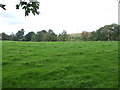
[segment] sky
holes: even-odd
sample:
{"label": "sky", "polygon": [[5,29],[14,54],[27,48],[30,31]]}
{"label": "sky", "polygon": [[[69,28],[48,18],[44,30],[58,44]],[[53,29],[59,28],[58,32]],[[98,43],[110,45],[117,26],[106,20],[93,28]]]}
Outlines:
{"label": "sky", "polygon": [[[35,33],[38,31],[44,30],[49,31],[47,30],[51,29],[57,34],[61,33],[64,30],[66,30],[68,34],[73,33],[80,33],[83,31],[89,31],[87,32],[95,31],[101,27],[106,26],[104,25],[109,25],[113,23],[118,23],[118,1],[116,0],[38,0],[40,3],[40,7],[39,12],[40,10],[40,15],[36,15],[30,14],[29,16],[25,17],[24,12],[24,10],[16,10],[15,6],[18,2],[19,4],[19,0],[11,0],[11,2],[8,0],[0,0],[0,4],[1,3],[8,5],[6,7],[7,10],[4,10],[0,8],[0,33],[3,32],[4,32],[9,35],[13,32],[14,34],[17,33],[18,30],[24,29],[26,34],[31,31],[34,31]],[[29,0],[24,0],[27,1]]]}

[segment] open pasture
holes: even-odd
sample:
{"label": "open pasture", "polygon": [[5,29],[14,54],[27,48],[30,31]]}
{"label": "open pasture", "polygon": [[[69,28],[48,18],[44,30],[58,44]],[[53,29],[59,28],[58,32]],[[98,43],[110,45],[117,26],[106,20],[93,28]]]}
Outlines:
{"label": "open pasture", "polygon": [[2,74],[3,88],[117,88],[118,86],[118,42],[116,41],[90,41],[70,42],[30,42],[10,41],[3,41],[2,54],[3,55],[2,60],[2,69],[3,73]]}

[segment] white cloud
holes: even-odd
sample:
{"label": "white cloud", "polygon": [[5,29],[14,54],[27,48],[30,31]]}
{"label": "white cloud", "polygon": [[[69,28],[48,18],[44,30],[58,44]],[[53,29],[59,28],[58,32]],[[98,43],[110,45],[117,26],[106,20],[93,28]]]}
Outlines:
{"label": "white cloud", "polygon": [[[15,4],[20,1],[18,0],[14,0],[11,2],[10,2],[7,0],[2,0],[7,6],[8,4],[7,11],[4,11],[0,9],[0,12],[2,12],[2,17],[0,14],[0,20],[1,18],[0,25],[1,26],[0,28],[1,32],[6,32],[7,34],[11,34],[11,32],[17,33],[16,32],[19,30],[23,28],[25,29],[26,33],[32,31],[36,32],[40,30],[44,30],[53,29],[56,34],[60,33],[64,30],[67,30],[68,33],[72,33],[81,32],[84,30],[91,31],[95,30],[107,24],[117,23],[118,19],[117,15],[118,15],[117,11],[118,13],[117,1],[113,0],[37,0],[40,1],[40,13],[42,14],[38,15],[35,16],[31,14],[27,17],[24,16],[24,11],[22,10],[16,10],[15,8]],[[13,16],[14,18],[11,17]]]}

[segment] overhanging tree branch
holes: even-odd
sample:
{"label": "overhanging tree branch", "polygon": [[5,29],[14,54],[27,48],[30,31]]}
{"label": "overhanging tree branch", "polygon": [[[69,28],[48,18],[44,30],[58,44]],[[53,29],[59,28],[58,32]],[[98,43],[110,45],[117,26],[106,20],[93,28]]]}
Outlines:
{"label": "overhanging tree branch", "polygon": [[0,3],[0,7],[5,10],[6,10],[5,6],[7,5],[1,4]]}
{"label": "overhanging tree branch", "polygon": [[[29,16],[29,13],[32,12],[34,16],[35,15],[37,14],[38,16],[40,12],[39,11],[38,12],[40,3],[38,1],[34,0],[29,0],[29,2],[27,2],[20,0],[20,3],[18,4],[16,4],[16,9],[20,9],[20,7],[25,10],[25,16]],[[0,7],[5,10],[6,10],[5,6],[7,5],[1,4],[0,3]]]}

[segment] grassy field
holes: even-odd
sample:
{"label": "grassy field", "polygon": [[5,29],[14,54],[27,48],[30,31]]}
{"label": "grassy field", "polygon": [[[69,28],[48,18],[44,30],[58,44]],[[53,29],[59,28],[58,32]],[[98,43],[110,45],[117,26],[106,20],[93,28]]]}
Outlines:
{"label": "grassy field", "polygon": [[75,42],[23,42],[7,41],[3,41],[3,52],[2,50],[3,58],[2,65],[4,66],[2,67],[3,73],[3,88],[114,88],[118,87],[118,42],[112,41],[89,41],[83,42],[85,41]]}

